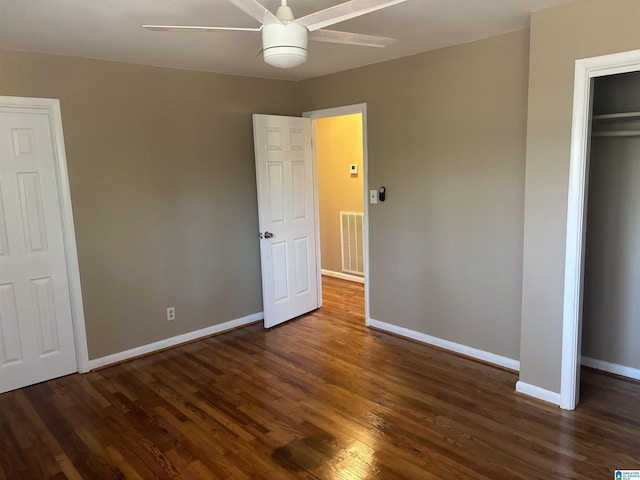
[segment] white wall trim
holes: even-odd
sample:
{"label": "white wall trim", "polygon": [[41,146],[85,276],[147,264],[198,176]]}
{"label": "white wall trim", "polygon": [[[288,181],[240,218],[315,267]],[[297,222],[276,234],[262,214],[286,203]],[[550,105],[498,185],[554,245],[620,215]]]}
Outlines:
{"label": "white wall trim", "polygon": [[589,357],[582,356],[581,361],[582,365],[614,374],[637,380],[640,380],[640,369],[628,366],[613,363]]}
{"label": "white wall trim", "polygon": [[89,369],[95,369],[134,358],[205,337],[220,333],[254,323],[263,319],[263,311],[257,313],[226,322],[183,334],[131,349],[102,357],[94,359],[89,361]]}
{"label": "white wall trim", "polygon": [[587,197],[588,167],[588,152],[590,128],[591,101],[592,95],[591,89],[592,79],[596,77],[640,70],[640,50],[632,51],[577,60],[575,66],[573,111],[569,176],[566,238],[563,316],[560,405],[562,409],[574,410],[577,404],[579,393],[579,367],[580,347],[579,343],[582,312],[582,290],[584,255],[584,238],[586,230],[586,220],[585,216]]}
{"label": "white wall trim", "polygon": [[374,328],[404,337],[423,343],[431,345],[463,355],[475,359],[515,371],[519,371],[520,361],[513,359],[443,339],[391,324],[372,319],[370,319],[369,327]]}
{"label": "white wall trim", "polygon": [[363,284],[365,283],[364,278],[359,276],[348,274],[341,272],[337,272],[329,270],[323,269],[321,271],[322,275],[341,279],[355,282]]}
{"label": "white wall trim", "polygon": [[54,165],[58,190],[68,281],[76,357],[77,368],[80,373],[88,372],[88,350],[77,250],[72,208],[62,121],[59,99],[23,97],[0,96],[0,103],[2,107],[16,108],[22,111],[41,111],[48,115],[52,134],[53,152],[55,157]]}
{"label": "white wall trim", "polygon": [[[365,308],[365,325],[370,327],[370,290],[369,286],[370,282],[369,271],[369,212],[368,189],[368,150],[367,117],[367,103],[363,103],[305,112],[301,116],[313,119],[332,117],[361,113],[362,117],[363,153],[363,180],[364,224],[364,250],[365,254],[364,263],[364,286]],[[316,204],[318,206],[317,197],[316,193]],[[315,132],[315,126],[312,130]]]}
{"label": "white wall trim", "polygon": [[550,403],[556,405],[560,405],[560,394],[520,381],[516,382],[516,392]]}

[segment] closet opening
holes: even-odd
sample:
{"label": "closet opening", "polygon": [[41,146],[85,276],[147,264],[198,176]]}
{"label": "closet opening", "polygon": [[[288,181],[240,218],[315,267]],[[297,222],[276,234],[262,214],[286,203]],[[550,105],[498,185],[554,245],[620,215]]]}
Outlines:
{"label": "closet opening", "polygon": [[[592,84],[592,123],[589,148],[589,165],[587,179],[587,197],[582,319],[581,365],[640,381],[640,350],[636,341],[640,336],[640,71],[595,77]],[[583,383],[581,390],[586,394]]]}

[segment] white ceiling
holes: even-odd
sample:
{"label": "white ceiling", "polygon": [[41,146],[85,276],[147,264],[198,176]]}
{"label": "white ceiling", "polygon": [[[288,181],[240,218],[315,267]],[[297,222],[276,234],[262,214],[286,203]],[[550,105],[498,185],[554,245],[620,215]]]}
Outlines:
{"label": "white ceiling", "polygon": [[[157,24],[259,27],[257,22],[225,0],[0,0],[0,48],[103,59],[142,64],[278,79],[301,80],[474,40],[527,27],[530,12],[565,3],[570,0],[412,0],[327,28],[397,38],[398,42],[385,48],[375,48],[310,42],[308,62],[288,71],[268,66],[256,55],[261,45],[260,32],[219,32],[205,33],[151,32],[140,27],[142,23]],[[296,18],[338,4],[343,0],[289,0]],[[280,0],[262,0],[263,4],[274,13]]]}

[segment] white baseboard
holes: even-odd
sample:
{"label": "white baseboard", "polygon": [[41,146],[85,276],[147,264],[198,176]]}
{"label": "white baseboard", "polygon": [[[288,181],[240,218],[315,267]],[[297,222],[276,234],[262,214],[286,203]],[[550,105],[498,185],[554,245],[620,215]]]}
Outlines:
{"label": "white baseboard", "polygon": [[89,361],[89,370],[98,368],[117,363],[136,357],[178,345],[187,342],[247,325],[263,319],[263,312],[259,312],[254,314],[201,329],[183,334],[117,353],[94,359]]}
{"label": "white baseboard", "polygon": [[519,371],[520,367],[520,361],[495,354],[461,344],[456,343],[402,327],[372,319],[369,319],[367,326],[392,333],[394,334],[451,351],[466,356],[515,371]]}
{"label": "white baseboard", "polygon": [[338,272],[322,269],[321,271],[322,275],[326,275],[327,276],[341,279],[360,283],[364,284],[364,278],[357,276],[344,273]]}
{"label": "white baseboard", "polygon": [[635,368],[588,357],[582,356],[581,361],[582,365],[604,371],[637,380],[640,380],[640,369]]}
{"label": "white baseboard", "polygon": [[521,381],[516,382],[516,392],[556,405],[560,405],[560,393],[556,393]]}

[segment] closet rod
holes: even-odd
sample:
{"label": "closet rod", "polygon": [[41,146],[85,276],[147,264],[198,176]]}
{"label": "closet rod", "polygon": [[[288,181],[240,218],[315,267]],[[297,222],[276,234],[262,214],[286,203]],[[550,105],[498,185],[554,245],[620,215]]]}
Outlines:
{"label": "closet rod", "polygon": [[613,121],[620,121],[640,119],[640,112],[624,112],[620,113],[601,114],[593,115],[593,120],[598,121],[606,120]]}
{"label": "closet rod", "polygon": [[591,136],[598,137],[629,137],[640,136],[640,130],[619,130],[615,131],[611,130],[612,131],[593,131]]}

